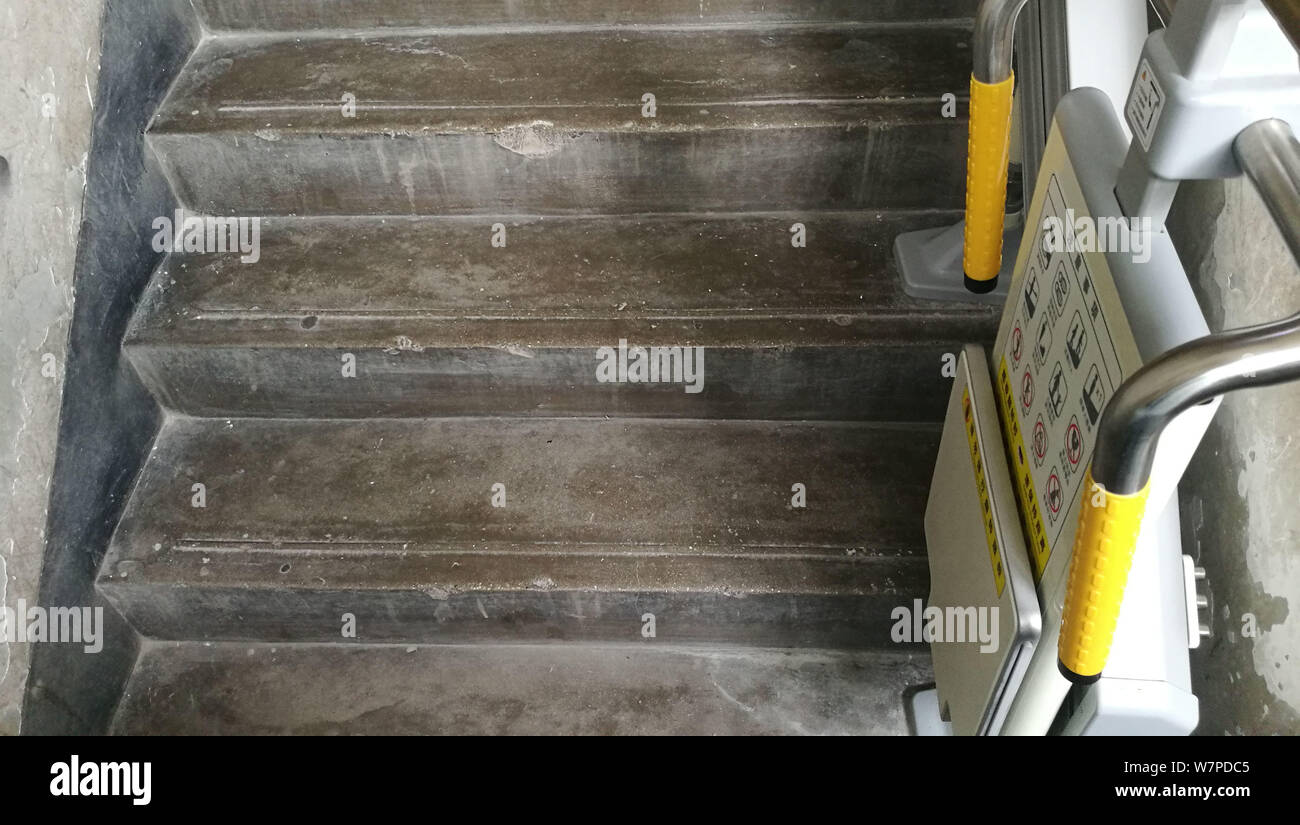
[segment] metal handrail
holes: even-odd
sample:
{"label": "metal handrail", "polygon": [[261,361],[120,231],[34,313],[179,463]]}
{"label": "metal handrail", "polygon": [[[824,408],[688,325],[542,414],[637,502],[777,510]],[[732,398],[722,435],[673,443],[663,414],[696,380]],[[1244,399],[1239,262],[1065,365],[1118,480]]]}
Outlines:
{"label": "metal handrail", "polygon": [[982,0],[978,10],[974,32],[967,167],[967,184],[963,247],[964,282],[967,289],[976,294],[987,294],[996,289],[1002,265],[1015,84],[1013,68],[1015,22],[1028,0]]}
{"label": "metal handrail", "polygon": [[[1102,416],[1093,463],[1093,479],[1115,494],[1134,494],[1145,488],[1153,466],[1156,445],[1166,426],[1183,411],[1234,390],[1269,385],[1300,379],[1300,319],[1299,315],[1285,320],[1211,336],[1180,346],[1145,366],[1120,388]],[[1255,185],[1295,257],[1300,262],[1300,147],[1289,125],[1279,120],[1262,120],[1241,131],[1233,148],[1239,164]],[[974,78],[982,84],[1002,84],[1012,77],[1014,33],[1017,18],[1029,0],[982,0],[977,13],[973,42]],[[1300,0],[1262,0],[1294,43],[1300,46]]]}
{"label": "metal handrail", "polygon": [[1006,81],[1012,75],[1015,25],[1020,13],[1029,0],[983,0],[978,9],[973,38],[974,75],[981,83],[994,84]]}
{"label": "metal handrail", "polygon": [[[1121,386],[1102,416],[1093,463],[1093,478],[1109,491],[1123,495],[1144,490],[1150,476],[1159,437],[1169,423],[1185,410],[1235,390],[1273,385],[1300,379],[1300,313],[1283,320],[1210,336],[1187,343],[1152,361]],[[1257,189],[1293,255],[1300,262],[1300,145],[1288,123],[1272,118],[1254,123],[1239,135],[1233,148],[1239,163]]]}
{"label": "metal handrail", "polygon": [[[1181,346],[1147,364],[1121,386],[1103,412],[1091,465],[1087,474],[1071,558],[1058,647],[1059,673],[1075,684],[1089,684],[1101,677],[1114,635],[1151,488],[1151,476],[1158,442],[1168,426],[1184,411],[1235,390],[1269,386],[1300,379],[1300,313],[1280,321],[1204,337]],[[1234,156],[1261,195],[1293,254],[1300,261],[1300,146],[1288,123],[1272,119],[1259,121],[1242,130],[1233,142]]]}

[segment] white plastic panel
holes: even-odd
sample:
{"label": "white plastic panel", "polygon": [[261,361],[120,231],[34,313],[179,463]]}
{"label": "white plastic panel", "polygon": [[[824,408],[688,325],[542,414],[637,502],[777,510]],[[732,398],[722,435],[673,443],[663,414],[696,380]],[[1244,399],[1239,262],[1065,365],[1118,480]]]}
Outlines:
{"label": "white plastic panel", "polygon": [[1146,3],[1133,0],[1067,0],[1070,88],[1094,87],[1103,90],[1116,106],[1116,113],[1127,138],[1132,137],[1121,111],[1134,79],[1138,61],[1148,33]]}

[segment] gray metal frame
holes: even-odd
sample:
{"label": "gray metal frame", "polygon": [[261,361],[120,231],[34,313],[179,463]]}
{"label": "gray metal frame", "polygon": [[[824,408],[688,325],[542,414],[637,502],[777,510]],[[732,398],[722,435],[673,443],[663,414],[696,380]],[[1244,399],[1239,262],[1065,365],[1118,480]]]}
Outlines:
{"label": "gray metal frame", "polygon": [[1032,201],[1053,115],[1060,100],[1070,89],[1068,62],[1067,12],[1064,0],[1039,0],[1026,6],[1021,16],[1015,48],[1020,71],[1017,81],[1020,88],[1017,93],[1022,139],[1022,158],[1023,202],[1026,208]]}
{"label": "gray metal frame", "polygon": [[[983,82],[1001,82],[1011,74],[1014,56],[1018,54],[1023,76],[1016,94],[1016,104],[1021,127],[1022,204],[1028,207],[1036,187],[1037,175],[1055,107],[1068,88],[1065,0],[1040,0],[1030,5],[1027,0],[983,0],[978,10],[973,40],[974,74]],[[962,264],[964,223],[904,234],[896,240],[895,255],[905,292],[914,297],[929,300],[966,302],[999,305],[1005,301],[1024,229],[1022,208],[1019,214],[1007,214],[1003,245],[1004,254],[998,289],[986,294],[973,293],[964,286]]]}

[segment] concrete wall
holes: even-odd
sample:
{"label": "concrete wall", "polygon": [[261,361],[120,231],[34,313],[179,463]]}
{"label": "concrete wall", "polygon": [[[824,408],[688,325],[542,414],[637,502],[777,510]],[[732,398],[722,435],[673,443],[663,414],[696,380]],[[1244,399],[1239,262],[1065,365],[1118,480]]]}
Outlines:
{"label": "concrete wall", "polygon": [[[0,0],[0,50],[5,56],[4,82],[0,84],[0,152],[8,171],[0,171],[0,604],[14,605],[20,598],[35,605],[43,551],[50,480],[53,466],[68,335],[73,306],[73,270],[85,188],[93,93],[97,85],[101,4],[96,0]],[[26,646],[0,644],[0,735],[18,732],[29,654]]]}
{"label": "concrete wall", "polygon": [[[1211,600],[1213,637],[1193,655],[1194,690],[1202,702],[1201,734],[1300,734],[1300,383],[1278,388],[1240,393],[1227,399],[1181,486],[1185,548],[1206,568]],[[1213,331],[1281,319],[1300,311],[1300,272],[1250,183],[1243,180],[1183,183],[1168,225]],[[1251,616],[1258,632],[1252,637]]]}

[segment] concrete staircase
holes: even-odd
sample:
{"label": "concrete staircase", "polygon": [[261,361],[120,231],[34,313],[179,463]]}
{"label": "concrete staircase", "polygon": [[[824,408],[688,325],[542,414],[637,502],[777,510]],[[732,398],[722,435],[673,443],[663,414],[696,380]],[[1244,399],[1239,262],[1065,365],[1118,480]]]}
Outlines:
{"label": "concrete staircase", "polygon": [[[992,310],[916,302],[902,294],[890,255],[895,234],[954,221],[963,191],[965,120],[941,118],[941,95],[963,93],[969,68],[970,2],[682,0],[573,2],[194,0],[208,31],[145,136],[183,205],[208,216],[261,217],[260,260],[242,264],[238,254],[174,251],[156,272],[123,344],[128,359],[168,413],[99,573],[98,587],[148,639],[118,714],[118,732],[902,732],[901,689],[929,679],[926,651],[890,642],[890,611],[928,592],[921,519],[949,383],[942,356],[994,334]],[[601,349],[620,345],[705,348],[701,392],[677,383],[599,383]]]}

